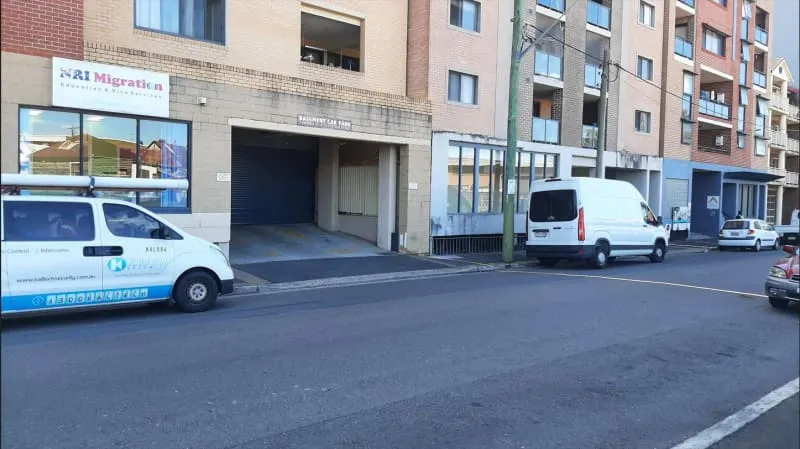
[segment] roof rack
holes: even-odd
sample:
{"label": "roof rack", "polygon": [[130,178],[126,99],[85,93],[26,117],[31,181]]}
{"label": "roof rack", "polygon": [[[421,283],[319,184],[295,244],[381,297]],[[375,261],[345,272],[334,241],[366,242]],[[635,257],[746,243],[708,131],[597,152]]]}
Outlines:
{"label": "roof rack", "polygon": [[93,197],[95,191],[112,191],[133,192],[173,190],[188,190],[189,185],[187,179],[161,179],[104,177],[88,176],[49,175],[14,174],[2,173],[0,177],[0,188],[3,194],[19,195],[22,190],[51,190],[56,191],[73,190],[80,193],[78,195]]}

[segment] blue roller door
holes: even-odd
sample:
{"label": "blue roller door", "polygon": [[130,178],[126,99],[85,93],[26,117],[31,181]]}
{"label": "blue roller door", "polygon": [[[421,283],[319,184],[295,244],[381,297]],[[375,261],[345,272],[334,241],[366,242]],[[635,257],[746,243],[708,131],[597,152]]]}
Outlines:
{"label": "blue roller door", "polygon": [[231,191],[231,220],[233,225],[256,225],[310,223],[314,222],[316,176],[318,160],[317,150],[276,149],[259,147],[234,146],[232,152]]}

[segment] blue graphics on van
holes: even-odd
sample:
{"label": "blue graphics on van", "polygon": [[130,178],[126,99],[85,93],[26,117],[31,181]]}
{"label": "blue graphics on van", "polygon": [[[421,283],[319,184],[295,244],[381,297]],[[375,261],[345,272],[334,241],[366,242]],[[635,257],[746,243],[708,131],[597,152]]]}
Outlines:
{"label": "blue graphics on van", "polygon": [[127,263],[125,259],[120,257],[115,257],[110,259],[107,263],[107,267],[110,271],[115,272],[119,272],[124,271],[127,266]]}
{"label": "blue graphics on van", "polygon": [[33,311],[82,306],[93,306],[107,304],[115,304],[169,298],[171,291],[172,285],[159,286],[135,287],[119,289],[105,289],[76,291],[16,296],[11,295],[2,297],[2,312],[12,312]]}

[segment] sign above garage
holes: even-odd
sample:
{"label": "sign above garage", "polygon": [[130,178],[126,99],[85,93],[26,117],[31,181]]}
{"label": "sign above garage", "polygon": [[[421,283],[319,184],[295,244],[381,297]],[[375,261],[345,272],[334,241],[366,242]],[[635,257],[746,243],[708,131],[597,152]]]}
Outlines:
{"label": "sign above garage", "polygon": [[297,125],[319,128],[330,129],[345,131],[350,131],[352,127],[351,121],[331,118],[311,116],[302,114],[297,116]]}

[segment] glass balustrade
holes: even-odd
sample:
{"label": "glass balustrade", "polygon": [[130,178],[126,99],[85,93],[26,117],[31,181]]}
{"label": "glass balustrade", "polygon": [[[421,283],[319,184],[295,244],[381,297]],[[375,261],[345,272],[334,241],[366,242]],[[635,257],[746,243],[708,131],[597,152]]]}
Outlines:
{"label": "glass balustrade", "polygon": [[699,99],[699,113],[710,116],[723,119],[730,120],[731,116],[730,113],[730,105],[725,104],[710,100],[706,99]]}
{"label": "glass balustrade", "polygon": [[543,51],[536,51],[535,55],[534,74],[557,79],[562,79],[562,73],[561,69],[562,65],[562,58],[559,56],[549,54]]}
{"label": "glass balustrade", "polygon": [[587,7],[587,22],[598,27],[606,29],[610,29],[610,9],[602,4],[589,0]]}
{"label": "glass balustrade", "polygon": [[556,120],[533,117],[532,141],[553,144],[559,144],[560,122]]}
{"label": "glass balustrade", "polygon": [[677,35],[674,42],[675,48],[674,53],[678,55],[689,59],[693,59],[693,44],[687,40]]}

